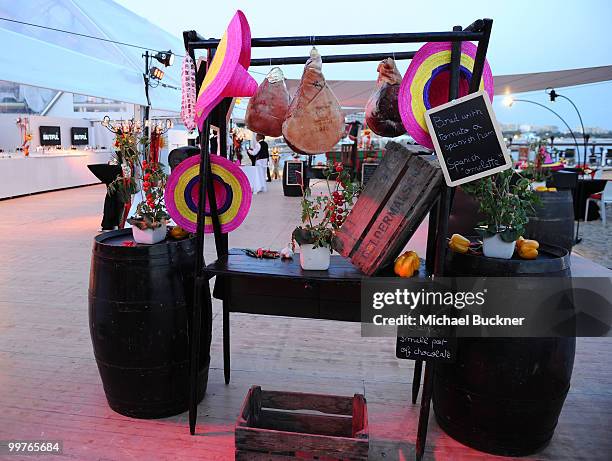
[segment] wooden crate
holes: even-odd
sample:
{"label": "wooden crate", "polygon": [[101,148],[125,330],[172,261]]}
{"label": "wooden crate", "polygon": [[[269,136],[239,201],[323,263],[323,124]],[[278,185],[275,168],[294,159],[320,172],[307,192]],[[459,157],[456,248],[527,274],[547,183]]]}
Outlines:
{"label": "wooden crate", "polygon": [[376,171],[365,187],[343,225],[334,238],[333,246],[341,255],[347,258],[367,275],[371,275],[389,265],[405,245],[436,201],[443,182],[443,175],[437,159],[432,155],[422,155],[416,152],[423,149],[419,147],[406,147],[394,142],[389,142],[386,147],[386,152]]}
{"label": "wooden crate", "polygon": [[352,397],[262,390],[260,386],[253,386],[247,394],[235,427],[236,460],[283,460],[296,459],[341,460],[367,460],[368,456],[369,442],[366,401],[363,395],[357,394]]}

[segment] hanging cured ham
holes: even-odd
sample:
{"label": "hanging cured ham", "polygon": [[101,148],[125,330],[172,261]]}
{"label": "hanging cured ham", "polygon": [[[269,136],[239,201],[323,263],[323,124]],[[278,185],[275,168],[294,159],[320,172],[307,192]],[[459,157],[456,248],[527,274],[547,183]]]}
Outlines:
{"label": "hanging cured ham", "polygon": [[343,136],[344,126],[344,119],[339,102],[327,84],[322,72],[322,58],[314,47],[305,66],[300,84],[288,110],[287,115],[282,127],[282,132],[287,143],[294,151],[307,154],[318,154],[332,149]]}
{"label": "hanging cured ham", "polygon": [[379,74],[376,89],[366,104],[366,123],[377,135],[387,137],[397,137],[407,132],[402,122],[398,106],[398,95],[402,78],[396,66],[395,61],[391,58],[387,58],[380,62],[377,69]]}
{"label": "hanging cured ham", "polygon": [[285,82],[284,76],[280,68],[276,67],[271,70],[263,81],[259,86],[255,94],[249,101],[245,117],[246,125],[251,131],[273,137],[278,137],[282,135],[282,125],[289,107],[290,97]]}

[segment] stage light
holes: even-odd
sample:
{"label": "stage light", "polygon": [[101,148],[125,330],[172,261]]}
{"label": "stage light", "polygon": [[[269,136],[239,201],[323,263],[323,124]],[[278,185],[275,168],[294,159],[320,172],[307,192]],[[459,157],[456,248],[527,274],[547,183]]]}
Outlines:
{"label": "stage light", "polygon": [[156,60],[162,64],[167,67],[172,66],[174,61],[174,57],[175,57],[171,50],[166,51],[168,52],[159,52],[153,56]]}
{"label": "stage light", "polygon": [[157,80],[162,80],[164,76],[164,72],[160,69],[156,67],[151,67],[149,71],[149,74],[152,79]]}

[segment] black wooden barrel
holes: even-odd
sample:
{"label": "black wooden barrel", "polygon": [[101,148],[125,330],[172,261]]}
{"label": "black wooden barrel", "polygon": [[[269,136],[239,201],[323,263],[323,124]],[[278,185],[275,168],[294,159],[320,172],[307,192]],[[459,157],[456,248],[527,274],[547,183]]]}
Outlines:
{"label": "black wooden barrel", "polygon": [[[459,442],[482,451],[499,455],[520,456],[534,453],[545,445],[552,437],[569,388],[575,353],[575,338],[458,338],[456,363],[436,363],[435,367],[433,400],[436,419],[444,431]],[[450,253],[447,261],[448,275],[463,276],[570,277],[569,254],[562,248],[542,245],[540,258],[533,261],[500,259]]]}
{"label": "black wooden barrel", "polygon": [[[94,353],[108,402],[112,409],[124,415],[140,418],[157,418],[178,414],[188,409],[189,379],[189,344],[194,278],[195,238],[178,241],[167,241],[152,245],[123,246],[123,242],[133,242],[130,228],[101,234],[95,238],[91,263],[89,294],[89,321]],[[210,314],[203,312],[198,401],[203,398],[207,386],[211,332]]]}
{"label": "black wooden barrel", "polygon": [[574,215],[573,200],[571,191],[567,190],[561,190],[556,192],[536,192],[540,199],[540,203],[535,210],[535,215],[530,217],[526,228],[525,237],[539,241],[537,242],[558,246],[567,249],[570,253],[574,242]]}

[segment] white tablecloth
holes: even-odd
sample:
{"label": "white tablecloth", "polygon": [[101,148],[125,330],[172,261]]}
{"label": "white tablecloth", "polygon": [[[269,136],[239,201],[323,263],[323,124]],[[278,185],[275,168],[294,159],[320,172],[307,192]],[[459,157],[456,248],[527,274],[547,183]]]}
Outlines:
{"label": "white tablecloth", "polygon": [[100,182],[87,167],[88,164],[94,164],[107,163],[113,153],[110,151],[76,150],[72,151],[43,154],[31,153],[29,157],[25,157],[20,153],[11,158],[0,158],[0,198],[5,198],[71,187],[95,184]]}
{"label": "white tablecloth", "polygon": [[244,165],[240,167],[247,177],[251,186],[251,188],[254,194],[267,191],[266,176],[264,168],[259,166],[244,166]]}

